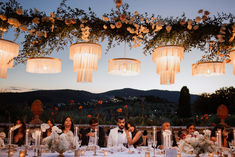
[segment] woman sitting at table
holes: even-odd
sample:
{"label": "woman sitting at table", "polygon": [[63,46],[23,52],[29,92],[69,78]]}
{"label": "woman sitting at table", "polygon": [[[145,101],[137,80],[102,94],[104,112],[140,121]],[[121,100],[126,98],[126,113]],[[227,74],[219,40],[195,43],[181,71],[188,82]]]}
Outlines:
{"label": "woman sitting at table", "polygon": [[74,125],[72,121],[71,117],[67,116],[68,117],[65,117],[62,123],[61,130],[62,130],[62,134],[60,135],[60,139],[63,143],[67,143],[65,145],[69,146],[68,147],[68,149],[73,149],[75,147],[74,138],[74,133],[73,135],[74,129]]}
{"label": "woman sitting at table", "polygon": [[51,127],[48,129],[44,132],[43,132],[42,136],[44,137],[42,138],[45,138],[49,136],[50,136],[51,132],[52,132],[52,128],[54,125],[54,124],[53,120],[49,119],[47,122],[47,124]]}
{"label": "woman sitting at table", "polygon": [[[142,132],[136,129],[135,124],[132,122],[128,122],[125,124],[125,128],[127,140],[129,145],[133,145],[136,149],[137,146],[142,146],[143,144]],[[131,139],[129,135],[129,132],[131,132],[133,138]]]}
{"label": "woman sitting at table", "polygon": [[24,145],[25,139],[26,130],[26,126],[25,123],[20,120],[17,120],[15,124],[16,125],[20,125],[20,127],[18,129],[14,130],[13,135],[13,144],[17,144],[19,146]]}
{"label": "woman sitting at table", "polygon": [[231,142],[233,138],[233,137],[232,133],[229,133],[224,125],[218,124],[220,125],[215,126],[215,127],[212,131],[211,136],[211,140],[215,142],[216,142],[217,138],[216,137],[216,133],[220,128],[221,132],[222,142],[222,147],[229,147],[229,142]]}
{"label": "woman sitting at table", "polygon": [[194,135],[195,128],[194,124],[190,124],[186,126],[186,132],[180,135],[180,139],[184,139],[186,136],[190,135],[192,138]]}

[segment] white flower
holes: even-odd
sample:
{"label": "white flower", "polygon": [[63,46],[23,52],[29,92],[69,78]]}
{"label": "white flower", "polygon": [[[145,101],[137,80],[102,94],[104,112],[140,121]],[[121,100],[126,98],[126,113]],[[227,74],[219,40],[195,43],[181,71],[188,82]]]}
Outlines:
{"label": "white flower", "polygon": [[52,132],[59,133],[61,133],[63,131],[56,126],[53,126],[52,128]]}
{"label": "white flower", "polygon": [[0,15],[0,19],[4,21],[8,20],[7,19],[5,15],[1,14]]}
{"label": "white flower", "polygon": [[118,28],[118,29],[122,27],[122,23],[120,21],[115,23],[116,28]]}
{"label": "white flower", "polygon": [[17,9],[16,12],[18,15],[22,15],[23,12],[22,9]]}
{"label": "white flower", "polygon": [[17,28],[22,24],[15,18],[9,18],[8,21],[9,24],[13,25],[13,27]]}
{"label": "white flower", "polygon": [[39,37],[43,36],[44,35],[43,32],[39,31],[36,31],[36,36]]}
{"label": "white flower", "polygon": [[194,131],[194,135],[197,137],[199,134],[199,132],[198,131]]}
{"label": "white flower", "polygon": [[53,18],[57,17],[56,16],[53,12],[50,12],[50,16]]}
{"label": "white flower", "polygon": [[192,29],[192,25],[188,25],[187,27],[190,31]]}
{"label": "white flower", "polygon": [[194,28],[192,29],[196,30],[200,27],[197,25],[196,25],[192,27]]}
{"label": "white flower", "polygon": [[36,17],[32,20],[33,23],[38,24],[40,23],[40,18]]}
{"label": "white flower", "polygon": [[27,25],[23,25],[19,28],[23,31],[27,31],[28,29],[27,30]]}
{"label": "white flower", "polygon": [[50,124],[44,123],[42,125],[41,123],[41,128],[42,132],[44,132],[51,127],[48,125]]}
{"label": "white flower", "polygon": [[102,28],[107,29],[107,26],[105,25],[102,26],[104,27]]}
{"label": "white flower", "polygon": [[139,14],[138,11],[135,11],[135,15],[137,16]]}
{"label": "white flower", "polygon": [[172,28],[172,26],[167,26],[166,29],[169,34]]}
{"label": "white flower", "polygon": [[201,19],[202,18],[198,16],[195,18],[195,22],[200,23]]}
{"label": "white flower", "polygon": [[111,29],[114,29],[115,27],[115,25],[111,24],[110,25]]}
{"label": "white flower", "polygon": [[208,130],[203,130],[204,135],[210,137],[211,135],[211,131],[207,129]]}
{"label": "white flower", "polygon": [[188,21],[188,25],[191,25],[192,24],[192,20],[190,18]]}

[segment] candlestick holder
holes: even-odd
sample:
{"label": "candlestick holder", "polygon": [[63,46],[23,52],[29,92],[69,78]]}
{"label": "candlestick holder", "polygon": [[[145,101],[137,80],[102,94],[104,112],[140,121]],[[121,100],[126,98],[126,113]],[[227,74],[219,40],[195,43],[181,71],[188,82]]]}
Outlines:
{"label": "candlestick holder", "polygon": [[97,156],[96,151],[97,147],[96,149],[96,146],[94,146],[94,152],[93,156]]}
{"label": "candlestick holder", "polygon": [[27,154],[28,146],[29,145],[25,145],[25,156],[29,155]]}

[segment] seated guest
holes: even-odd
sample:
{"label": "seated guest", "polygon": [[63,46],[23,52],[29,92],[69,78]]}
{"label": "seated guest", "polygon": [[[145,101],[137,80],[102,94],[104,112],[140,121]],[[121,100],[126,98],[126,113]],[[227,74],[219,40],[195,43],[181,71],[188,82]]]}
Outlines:
{"label": "seated guest", "polygon": [[222,147],[229,147],[229,144],[228,143],[232,141],[233,138],[232,135],[233,137],[232,133],[229,133],[224,125],[220,124],[216,126],[215,127],[212,131],[211,134],[211,140],[215,142],[216,142],[217,138],[216,137],[216,132],[220,129],[221,131],[222,142],[221,140],[222,143]]}
{"label": "seated guest", "polygon": [[67,143],[66,145],[69,147],[65,149],[74,149],[76,146],[76,144],[74,140],[74,133],[73,135],[74,129],[74,125],[71,118],[68,116],[66,117],[64,118],[66,119],[64,119],[61,127],[62,133],[60,136],[60,140]]}
{"label": "seated guest", "polygon": [[[157,147],[158,145],[160,149],[163,149],[163,136],[162,135],[163,131],[168,130],[170,130],[170,123],[168,122],[164,122],[162,125],[161,131],[158,131],[157,134]],[[172,132],[172,136],[173,144],[172,146],[177,146],[176,140],[174,135]]]}
{"label": "seated guest", "polygon": [[90,127],[87,129],[81,132],[82,136],[81,138],[82,140],[82,144],[80,145],[87,145],[93,141],[95,140],[95,130],[97,127],[98,141],[98,146],[103,147],[104,147],[105,143],[105,132],[103,128],[98,126],[99,125],[98,123],[98,119],[96,118],[91,118],[89,122]]}
{"label": "seated guest", "polygon": [[50,119],[47,121],[47,124],[51,127],[48,129],[44,132],[43,131],[42,137],[45,138],[49,136],[50,136],[52,129],[52,128],[54,125],[53,121]]}
{"label": "seated guest", "polygon": [[74,130],[74,125],[72,121],[71,117],[67,116],[67,118],[66,116],[62,123],[61,129],[63,133],[67,133],[71,131],[73,134]]}
{"label": "seated guest", "polygon": [[192,124],[190,124],[186,126],[186,132],[180,135],[180,138],[183,139],[188,135],[191,135],[193,137],[195,129],[195,126]]}
{"label": "seated guest", "polygon": [[[137,146],[141,146],[143,145],[143,141],[142,132],[136,129],[136,128],[133,122],[127,122],[125,125],[125,130],[128,144],[131,145],[132,145],[136,148]],[[129,135],[129,131],[132,135],[132,139]]]}
{"label": "seated guest", "polygon": [[15,124],[15,125],[19,125],[21,126],[17,129],[13,131],[13,144],[17,144],[19,146],[24,145],[25,139],[26,130],[26,126],[25,123],[20,120],[17,120]]}
{"label": "seated guest", "polygon": [[[118,117],[117,127],[110,130],[110,133],[108,139],[107,147],[116,147],[120,144],[123,145],[123,143],[127,143],[127,135],[124,129],[125,125],[125,118],[121,117]],[[129,133],[130,138],[132,138],[132,135]]]}

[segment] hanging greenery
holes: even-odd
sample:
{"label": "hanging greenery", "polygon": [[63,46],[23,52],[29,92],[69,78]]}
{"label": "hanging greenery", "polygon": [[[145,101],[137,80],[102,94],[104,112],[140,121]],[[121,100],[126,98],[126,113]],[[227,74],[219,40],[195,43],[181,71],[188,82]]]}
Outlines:
{"label": "hanging greenery", "polygon": [[[174,17],[165,18],[158,16],[143,14],[139,14],[137,11],[133,13],[128,11],[128,4],[118,3],[117,8],[113,9],[108,13],[104,14],[102,18],[99,17],[89,8],[88,12],[77,8],[72,8],[66,5],[66,0],[63,0],[57,10],[48,15],[44,12],[38,11],[36,8],[27,10],[23,10],[23,8],[16,0],[11,0],[7,2],[0,2],[0,31],[6,32],[13,27],[17,37],[22,33],[24,33],[24,41],[21,43],[23,47],[19,55],[16,59],[17,63],[23,63],[27,58],[32,57],[45,56],[57,51],[63,50],[65,46],[69,46],[70,44],[82,41],[97,42],[101,42],[107,38],[108,42],[107,52],[111,48],[120,43],[126,41],[130,47],[135,47],[143,46],[144,52],[145,54],[150,53],[158,46],[163,45],[180,45],[184,46],[185,50],[189,51],[193,48],[198,48],[203,51],[205,51],[204,59],[218,58],[224,60],[228,58],[228,53],[234,45],[235,30],[235,26],[234,22],[235,18],[232,14],[228,14],[222,13],[215,16],[211,17],[209,11],[198,10],[199,15],[194,19],[188,19],[184,14],[180,17],[172,18]],[[210,43],[212,40],[214,42],[212,50]]]}

